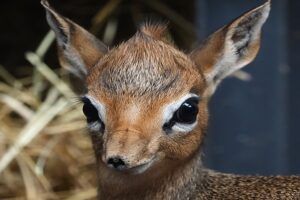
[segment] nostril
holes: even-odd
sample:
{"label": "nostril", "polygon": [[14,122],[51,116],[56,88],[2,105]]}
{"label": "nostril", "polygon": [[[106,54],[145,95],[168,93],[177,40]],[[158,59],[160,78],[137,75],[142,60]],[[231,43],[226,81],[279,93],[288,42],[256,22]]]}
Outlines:
{"label": "nostril", "polygon": [[121,169],[125,168],[125,163],[121,158],[117,157],[111,157],[113,158],[109,158],[107,162],[108,165],[112,166],[117,169]]}

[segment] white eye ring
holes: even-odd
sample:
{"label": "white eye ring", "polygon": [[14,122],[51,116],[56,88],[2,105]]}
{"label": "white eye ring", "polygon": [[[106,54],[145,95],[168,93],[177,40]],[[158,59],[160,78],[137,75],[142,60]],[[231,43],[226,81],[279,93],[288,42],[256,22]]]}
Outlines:
{"label": "white eye ring", "polygon": [[[184,102],[188,99],[192,97],[199,97],[198,95],[191,93],[190,93],[186,95],[173,102],[166,106],[163,110],[163,122],[164,124],[170,121],[174,114],[179,108],[182,104]],[[174,131],[179,132],[189,132],[194,129],[197,123],[197,121],[193,122],[195,123],[189,124],[177,123],[177,122],[173,125],[171,129]]]}
{"label": "white eye ring", "polygon": [[84,97],[88,99],[90,102],[95,108],[98,112],[98,115],[100,120],[91,122],[88,123],[88,129],[92,132],[99,132],[103,127],[105,123],[105,109],[104,105],[97,101],[92,97],[89,95],[85,95]]}
{"label": "white eye ring", "polygon": [[100,132],[98,131],[102,129],[102,124],[98,121],[96,121],[88,123],[88,129],[92,132]]}
{"label": "white eye ring", "polygon": [[103,123],[106,123],[105,112],[105,106],[101,103],[95,99],[91,96],[87,94],[87,95],[84,96],[89,99],[92,104],[98,111],[99,118],[101,119]]}
{"label": "white eye ring", "polygon": [[175,123],[176,124],[172,127],[172,131],[173,130],[177,132],[186,132],[184,133],[192,131],[195,127],[197,125],[197,121],[196,120],[193,124],[189,124]]}

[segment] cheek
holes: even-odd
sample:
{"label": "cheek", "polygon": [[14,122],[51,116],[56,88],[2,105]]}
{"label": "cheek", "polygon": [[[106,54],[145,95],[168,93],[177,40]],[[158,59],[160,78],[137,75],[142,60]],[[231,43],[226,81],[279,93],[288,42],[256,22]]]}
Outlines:
{"label": "cheek", "polygon": [[181,133],[177,134],[176,133],[172,136],[168,137],[167,136],[163,139],[161,140],[160,151],[162,151],[165,155],[165,157],[172,159],[176,159],[183,160],[188,158],[198,150],[201,143],[202,135],[201,131],[196,128],[195,130],[189,133],[179,134]]}
{"label": "cheek", "polygon": [[155,135],[157,136],[152,137],[152,138],[148,144],[147,146],[147,150],[149,153],[149,154],[153,155],[157,153],[159,150],[160,144],[161,146],[160,142],[161,144],[161,139],[159,138],[161,138],[159,134]]}

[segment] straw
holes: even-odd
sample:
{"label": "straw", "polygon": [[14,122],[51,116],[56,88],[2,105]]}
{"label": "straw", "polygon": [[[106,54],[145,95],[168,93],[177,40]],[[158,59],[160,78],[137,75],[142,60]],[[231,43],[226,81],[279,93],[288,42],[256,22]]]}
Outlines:
{"label": "straw", "polygon": [[51,105],[56,98],[53,98],[53,96],[51,96],[56,94],[51,94],[48,99],[48,101],[45,101],[42,105],[38,111],[31,119],[21,132],[19,137],[14,144],[4,155],[0,160],[0,174],[7,166],[18,154],[22,149],[25,146],[34,138],[35,138],[44,127],[62,110],[68,105],[68,101],[62,98],[59,99],[55,104]]}

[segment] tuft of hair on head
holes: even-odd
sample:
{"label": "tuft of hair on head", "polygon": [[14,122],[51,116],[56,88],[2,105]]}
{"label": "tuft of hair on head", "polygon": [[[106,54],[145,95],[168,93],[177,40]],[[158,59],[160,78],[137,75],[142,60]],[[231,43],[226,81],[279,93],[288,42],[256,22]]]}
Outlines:
{"label": "tuft of hair on head", "polygon": [[139,31],[144,34],[158,40],[160,40],[166,43],[173,44],[173,42],[169,33],[168,28],[168,22],[154,22],[149,20],[144,22],[140,25]]}

